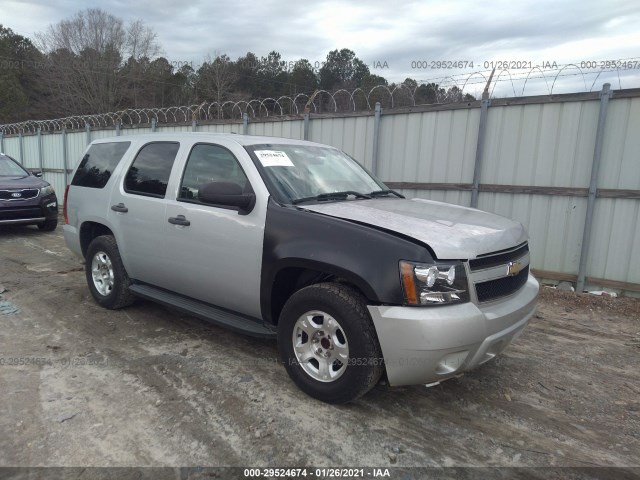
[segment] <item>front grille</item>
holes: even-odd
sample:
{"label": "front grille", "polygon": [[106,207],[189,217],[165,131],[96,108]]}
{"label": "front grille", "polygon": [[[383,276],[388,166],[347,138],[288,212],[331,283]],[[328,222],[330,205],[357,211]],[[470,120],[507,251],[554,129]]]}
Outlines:
{"label": "front grille", "polygon": [[37,207],[12,207],[10,208],[0,208],[0,220],[15,220],[22,219],[39,218],[43,216],[41,209]]}
{"label": "front grille", "polygon": [[484,302],[496,299],[513,294],[523,286],[527,281],[529,271],[529,267],[527,264],[517,275],[504,277],[475,284],[476,292],[479,302]]}
{"label": "front grille", "polygon": [[482,269],[489,268],[504,264],[508,264],[509,262],[520,258],[529,251],[528,243],[524,244],[506,252],[497,252],[480,257],[469,261],[470,271],[474,271]]}
{"label": "front grille", "polygon": [[0,190],[0,200],[24,200],[31,199],[37,197],[39,193],[39,189],[14,189],[10,190]]}
{"label": "front grille", "polygon": [[[487,302],[511,295],[524,286],[528,279],[529,267],[529,250],[528,243],[526,242],[513,248],[489,253],[469,261],[470,279],[475,288],[478,302]],[[518,268],[522,268],[517,274],[512,275]]]}

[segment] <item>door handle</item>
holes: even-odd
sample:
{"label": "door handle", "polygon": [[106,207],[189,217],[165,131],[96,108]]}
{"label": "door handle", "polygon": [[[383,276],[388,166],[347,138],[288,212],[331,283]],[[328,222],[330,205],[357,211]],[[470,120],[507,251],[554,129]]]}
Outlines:
{"label": "door handle", "polygon": [[123,204],[125,203],[119,203],[115,205],[112,205],[110,209],[116,212],[126,213],[128,212],[128,208]]}
{"label": "door handle", "polygon": [[168,222],[175,225],[186,226],[190,226],[190,221],[187,220],[184,215],[178,215],[175,217],[169,217]]}

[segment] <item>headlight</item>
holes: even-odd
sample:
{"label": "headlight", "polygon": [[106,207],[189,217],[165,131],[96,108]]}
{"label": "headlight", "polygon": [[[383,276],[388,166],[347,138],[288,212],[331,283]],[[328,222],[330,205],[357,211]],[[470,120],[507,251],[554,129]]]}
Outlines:
{"label": "headlight", "polygon": [[43,196],[49,195],[54,193],[54,188],[50,185],[43,187],[40,189],[40,193],[42,197]]}
{"label": "headlight", "polygon": [[400,261],[400,271],[405,303],[409,305],[437,305],[469,302],[468,282],[465,269],[462,263],[443,263],[425,264],[406,261]]}

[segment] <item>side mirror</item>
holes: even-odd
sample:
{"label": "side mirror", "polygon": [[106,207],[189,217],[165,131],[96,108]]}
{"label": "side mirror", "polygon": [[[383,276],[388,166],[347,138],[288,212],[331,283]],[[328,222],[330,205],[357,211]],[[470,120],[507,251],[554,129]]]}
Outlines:
{"label": "side mirror", "polygon": [[41,178],[43,177],[42,171],[38,170],[30,170],[30,173],[36,177]]}
{"label": "side mirror", "polygon": [[256,198],[254,193],[243,193],[241,188],[238,184],[230,182],[213,182],[201,185],[198,191],[198,200],[204,203],[229,207],[233,207],[237,208],[240,214],[248,214],[253,208],[255,204]]}

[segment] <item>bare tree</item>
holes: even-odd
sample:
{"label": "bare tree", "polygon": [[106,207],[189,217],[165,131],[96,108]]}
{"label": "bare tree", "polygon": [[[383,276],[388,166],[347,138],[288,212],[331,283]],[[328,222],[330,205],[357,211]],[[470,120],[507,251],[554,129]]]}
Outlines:
{"label": "bare tree", "polygon": [[210,57],[203,64],[198,71],[198,80],[196,85],[198,97],[202,99],[217,102],[220,108],[223,102],[232,98],[232,88],[236,82],[237,76],[234,70],[234,64],[227,55],[217,55],[213,61]]}
{"label": "bare tree", "polygon": [[152,29],[144,25],[142,21],[138,20],[131,23],[127,28],[126,37],[125,50],[127,58],[128,68],[126,72],[128,81],[129,99],[133,107],[137,108],[141,106],[141,100],[139,99],[140,89],[144,90],[145,75],[149,69],[150,61],[162,52],[156,40],[157,36]]}
{"label": "bare tree", "polygon": [[[160,50],[155,33],[139,20],[125,26],[122,20],[100,9],[88,9],[79,12],[72,17],[61,21],[36,36],[41,50],[47,54],[46,81],[50,87],[52,98],[57,104],[59,110],[77,113],[91,113],[111,111],[120,107],[124,98],[131,95],[131,89],[135,93],[140,80],[136,63],[142,59],[148,60],[158,55]],[[126,61],[133,61],[133,67],[126,71],[127,78],[120,69]]]}
{"label": "bare tree", "polygon": [[143,57],[151,59],[161,54],[161,50],[157,40],[157,36],[153,30],[145,25],[140,19],[131,23],[128,27],[126,33],[126,42],[125,44],[127,56],[138,60]]}

